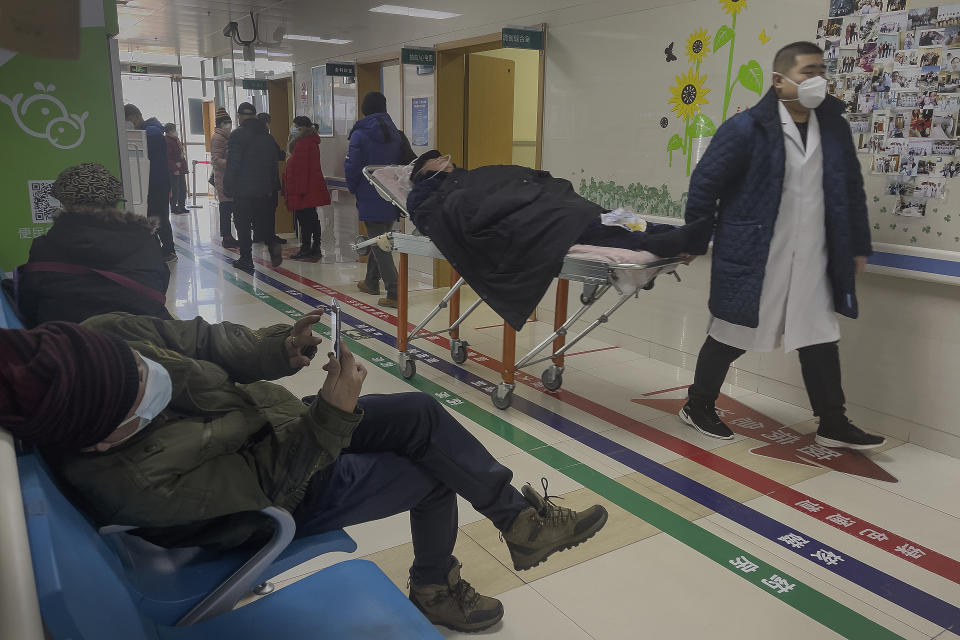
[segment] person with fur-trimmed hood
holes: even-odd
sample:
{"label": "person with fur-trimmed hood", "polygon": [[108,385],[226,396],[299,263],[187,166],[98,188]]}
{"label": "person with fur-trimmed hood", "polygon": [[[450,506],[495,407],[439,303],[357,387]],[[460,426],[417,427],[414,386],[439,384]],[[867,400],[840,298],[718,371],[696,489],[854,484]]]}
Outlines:
{"label": "person with fur-trimmed hood", "polygon": [[53,320],[76,322],[104,313],[121,311],[133,314],[171,318],[165,306],[165,296],[171,273],[162,258],[154,219],[123,211],[117,206],[123,199],[122,183],[101,164],[85,163],[65,169],[52,187],[52,195],[60,201],[62,208],[48,232],[33,241],[27,263],[18,268],[16,293],[17,305],[28,328]]}

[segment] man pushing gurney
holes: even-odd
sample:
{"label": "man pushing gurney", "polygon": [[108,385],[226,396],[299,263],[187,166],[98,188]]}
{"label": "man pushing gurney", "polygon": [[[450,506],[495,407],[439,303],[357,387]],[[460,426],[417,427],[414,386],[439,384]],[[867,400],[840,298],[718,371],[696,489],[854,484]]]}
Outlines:
{"label": "man pushing gurney", "polygon": [[552,177],[549,173],[518,166],[489,166],[468,171],[454,167],[449,158],[432,149],[420,156],[413,165],[410,177],[413,187],[407,198],[407,210],[416,227],[431,239],[456,270],[487,304],[515,329],[520,330],[555,277],[560,273],[564,258],[574,244],[595,245],[648,252],[661,257],[671,257],[685,254],[703,227],[709,235],[710,228],[700,223],[683,227],[647,224],[645,231],[630,231],[622,227],[604,225],[601,218],[608,210],[579,196],[569,181]]}

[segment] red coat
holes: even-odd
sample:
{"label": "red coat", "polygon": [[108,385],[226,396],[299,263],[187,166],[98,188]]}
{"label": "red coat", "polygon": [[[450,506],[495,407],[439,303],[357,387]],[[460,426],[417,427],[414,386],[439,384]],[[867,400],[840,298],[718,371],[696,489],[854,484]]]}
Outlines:
{"label": "red coat", "polygon": [[292,211],[327,205],[332,203],[322,170],[319,146],[321,139],[317,134],[310,134],[303,137],[298,138],[291,155],[287,162],[284,177],[284,193],[288,209]]}

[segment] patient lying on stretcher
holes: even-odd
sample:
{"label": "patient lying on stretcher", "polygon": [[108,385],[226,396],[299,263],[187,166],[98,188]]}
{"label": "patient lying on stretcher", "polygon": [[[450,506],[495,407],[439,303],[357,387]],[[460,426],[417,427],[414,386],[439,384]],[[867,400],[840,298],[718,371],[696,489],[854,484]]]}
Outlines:
{"label": "patient lying on stretcher", "polygon": [[561,273],[564,260],[573,245],[597,245],[638,251],[632,262],[647,264],[662,258],[681,256],[693,245],[699,228],[648,224],[645,231],[633,232],[621,227],[602,225],[601,217],[608,210],[577,195],[569,181],[555,178],[548,173],[518,166],[488,166],[468,171],[454,167],[449,159],[433,149],[419,157],[414,164],[410,175],[412,186],[406,201],[408,214],[418,229],[431,240],[468,284],[509,324],[519,330],[530,315],[554,278]]}
{"label": "patient lying on stretcher", "polygon": [[[621,226],[603,224],[602,216],[607,210],[573,193],[564,196],[564,207],[576,207],[579,197],[583,219],[577,221],[577,227],[585,227],[571,244],[602,246],[649,252],[661,257],[671,257],[686,254],[691,235],[697,229],[663,224],[645,223],[639,229],[629,230]],[[480,178],[470,189],[471,198],[493,199],[498,203],[502,201],[499,191],[510,188],[511,180],[518,180],[521,187],[526,184],[526,174],[532,173],[554,180],[549,174],[517,166],[486,167],[470,172],[456,169],[448,156],[441,156],[437,150],[431,150],[420,156],[414,164],[410,176],[413,187],[407,198],[407,210],[413,221],[426,235],[431,235],[418,220],[420,207],[445,186],[447,178],[457,170],[468,175],[475,174]],[[536,215],[549,217],[553,211],[547,206],[542,206]],[[548,205],[550,190],[544,192],[544,205]],[[446,194],[457,189],[442,189]],[[490,188],[483,189],[486,180]],[[565,179],[558,182],[569,184]],[[536,205],[536,199],[529,204]],[[537,242],[543,239],[534,237]]]}

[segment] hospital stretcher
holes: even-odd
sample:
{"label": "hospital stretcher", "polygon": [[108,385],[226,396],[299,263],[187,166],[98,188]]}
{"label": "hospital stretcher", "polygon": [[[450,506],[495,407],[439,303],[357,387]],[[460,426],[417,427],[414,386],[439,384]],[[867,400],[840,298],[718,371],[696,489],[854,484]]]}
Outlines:
{"label": "hospital stretcher", "polygon": [[[550,361],[550,365],[542,373],[540,381],[547,391],[558,391],[563,384],[564,359],[569,350],[594,330],[607,322],[616,311],[641,290],[652,288],[654,279],[662,273],[671,273],[679,280],[675,268],[686,261],[682,258],[655,259],[641,263],[613,262],[592,257],[591,247],[575,246],[564,260],[557,286],[553,333],[538,343],[518,361],[516,357],[516,331],[504,322],[502,358],[502,382],[491,390],[491,398],[496,408],[505,409],[511,405],[517,377],[523,368]],[[449,334],[451,359],[459,365],[468,359],[467,342],[460,339],[459,329],[463,323],[483,302],[480,298],[460,313],[460,290],[467,283],[451,267],[451,280],[454,284],[441,300],[412,331],[408,332],[408,257],[412,255],[445,260],[444,256],[427,236],[390,232],[371,239],[359,235],[352,247],[363,255],[373,246],[399,254],[397,346],[399,367],[403,378],[410,379],[416,375],[416,358],[408,350],[409,343],[419,339],[435,339],[441,334]],[[406,218],[406,187],[394,179],[394,167],[368,166],[362,172],[383,198],[397,206]],[[620,294],[616,302],[568,340],[571,329],[612,288]],[[572,316],[567,317],[570,281],[582,283],[581,306]],[[426,326],[449,305],[449,327],[436,331],[426,331]],[[597,249],[597,255],[622,252]],[[645,255],[637,252],[626,252],[639,256]]]}

